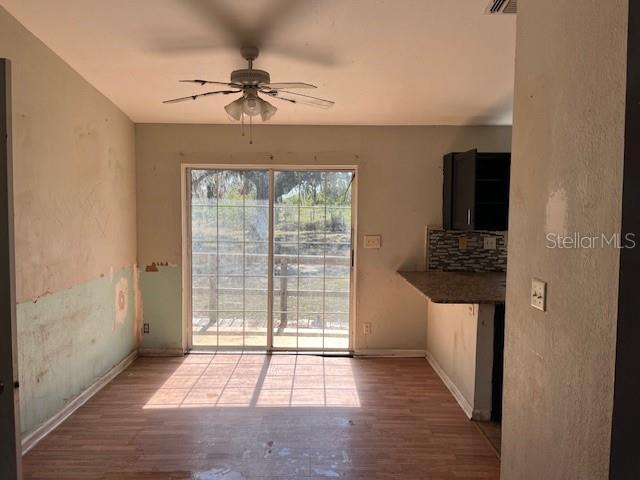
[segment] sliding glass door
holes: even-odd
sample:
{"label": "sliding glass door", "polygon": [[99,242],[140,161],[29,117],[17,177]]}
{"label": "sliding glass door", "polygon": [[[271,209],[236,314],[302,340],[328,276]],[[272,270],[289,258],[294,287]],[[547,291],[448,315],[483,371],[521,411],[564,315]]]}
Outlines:
{"label": "sliding glass door", "polygon": [[273,346],[277,348],[296,349],[348,349],[349,342],[350,281],[351,275],[351,190],[352,172],[317,171],[276,171],[274,175],[275,187],[274,209],[273,262]]}
{"label": "sliding glass door", "polygon": [[264,171],[202,170],[193,169],[191,173],[191,251],[192,327],[194,347],[202,346],[219,347],[267,347],[268,283],[269,200],[269,173]]}
{"label": "sliding glass door", "polygon": [[289,170],[231,170],[196,168],[188,170],[190,225],[192,346],[198,348],[313,350],[345,350],[349,348],[351,301],[352,249],[352,186],[354,175],[352,171]]}

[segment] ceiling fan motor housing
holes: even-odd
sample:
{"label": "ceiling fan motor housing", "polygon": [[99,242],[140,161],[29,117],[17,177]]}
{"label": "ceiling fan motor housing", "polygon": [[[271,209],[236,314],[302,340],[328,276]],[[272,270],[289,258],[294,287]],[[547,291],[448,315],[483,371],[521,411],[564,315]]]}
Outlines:
{"label": "ceiling fan motor housing", "polygon": [[254,69],[239,69],[241,70],[236,70],[231,73],[231,83],[246,85],[251,85],[266,84],[270,83],[270,76],[268,72],[262,70]]}

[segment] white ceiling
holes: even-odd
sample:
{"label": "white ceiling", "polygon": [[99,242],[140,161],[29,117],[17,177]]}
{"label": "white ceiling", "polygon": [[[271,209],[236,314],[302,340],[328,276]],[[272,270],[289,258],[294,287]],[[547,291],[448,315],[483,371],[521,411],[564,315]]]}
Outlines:
{"label": "white ceiling", "polygon": [[[179,79],[200,78],[227,82],[231,70],[245,67],[228,26],[246,30],[253,25],[261,29],[263,49],[254,67],[269,70],[273,82],[298,81],[317,84],[318,89],[309,94],[337,101],[330,111],[272,100],[279,109],[271,124],[362,124],[366,125],[511,124],[515,45],[515,15],[483,16],[487,0],[43,0],[0,0],[1,4],[23,24],[136,122],[230,123],[223,109],[232,96],[212,96],[193,102],[164,105],[161,100],[213,89],[178,83]],[[189,53],[180,50],[189,45],[208,47]]]}

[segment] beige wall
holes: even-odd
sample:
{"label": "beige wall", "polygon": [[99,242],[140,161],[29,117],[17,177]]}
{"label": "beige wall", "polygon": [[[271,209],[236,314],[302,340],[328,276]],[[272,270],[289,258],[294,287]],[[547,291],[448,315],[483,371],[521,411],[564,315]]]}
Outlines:
{"label": "beige wall", "polygon": [[[441,222],[442,186],[442,156],[448,152],[475,148],[486,151],[510,151],[510,127],[371,127],[259,126],[255,128],[253,146],[240,133],[240,126],[174,125],[136,125],[138,224],[138,258],[142,268],[153,261],[181,264],[181,226],[180,163],[249,165],[253,164],[334,165],[358,165],[358,246],[364,234],[382,234],[381,250],[359,250],[357,280],[357,314],[359,322],[372,321],[372,334],[365,337],[359,324],[356,333],[356,348],[361,349],[425,349],[427,303],[394,273],[398,270],[423,268],[424,226]],[[144,298],[145,312],[152,299]]]}
{"label": "beige wall", "polygon": [[126,116],[0,7],[0,56],[12,59],[14,177],[17,298],[19,302],[64,289],[126,266],[131,266],[135,261],[135,167],[134,126]]}
{"label": "beige wall", "polygon": [[18,363],[21,430],[28,435],[63,409],[75,397],[137,347],[138,339],[134,308],[136,280],[135,167],[134,125],[127,117],[0,7],[0,56],[12,61],[12,117],[13,166]]}
{"label": "beige wall", "polygon": [[[503,480],[549,479],[608,479],[617,298],[619,252],[613,248],[566,250],[544,248],[546,233],[612,234],[620,231],[625,95],[627,0],[602,3],[581,1],[527,0],[518,3],[516,83],[507,286],[502,473]],[[529,290],[532,276],[548,281],[548,311],[543,313],[529,306]]]}
{"label": "beige wall", "polygon": [[478,305],[444,304],[436,304],[428,301],[428,312],[426,346],[428,359],[448,386],[467,415],[471,418],[474,404],[478,319]]}
{"label": "beige wall", "polygon": [[428,301],[427,333],[426,340],[427,359],[443,380],[469,418],[486,421],[490,419],[491,411],[494,322],[495,305],[461,304],[438,304]]}

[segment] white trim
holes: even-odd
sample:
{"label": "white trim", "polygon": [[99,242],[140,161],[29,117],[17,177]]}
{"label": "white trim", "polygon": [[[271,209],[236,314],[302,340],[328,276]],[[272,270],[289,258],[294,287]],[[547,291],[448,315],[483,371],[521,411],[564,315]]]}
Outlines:
{"label": "white trim", "polygon": [[425,358],[425,350],[399,349],[358,349],[360,350],[355,350],[354,355],[360,357],[391,357],[414,358]]}
{"label": "white trim", "polygon": [[182,310],[181,308],[182,319],[181,326],[183,351],[190,349],[193,345],[192,325],[191,318],[192,318],[191,291],[191,202],[186,200],[191,198],[191,170],[182,164],[180,171],[181,177],[181,250],[181,292]]}
{"label": "white trim", "polygon": [[138,356],[138,350],[134,350],[102,376],[98,378],[95,382],[84,390],[72,400],[60,411],[32,432],[22,438],[22,453],[25,454],[30,450],[47,435],[57,427],[73,413],[103,388],[112,380],[129,366]]}
{"label": "white trim", "polygon": [[351,217],[352,234],[351,243],[353,262],[350,272],[350,293],[349,337],[349,348],[352,352],[357,349],[356,341],[358,328],[357,319],[357,304],[356,300],[357,286],[357,276],[359,256],[358,253],[358,192],[359,170],[355,165],[353,172],[354,177],[352,182]]}
{"label": "white trim", "polygon": [[474,418],[474,409],[464,397],[457,387],[440,366],[432,355],[427,351],[425,356],[427,360],[436,373],[442,380],[445,385],[451,393],[469,419]]}
{"label": "white trim", "polygon": [[[275,177],[274,170],[268,170],[268,233],[267,240],[268,244],[267,289],[267,347],[273,349],[273,313],[274,291],[274,281],[273,277],[274,269],[274,227],[275,217],[274,213],[275,195]],[[247,342],[243,338],[243,344]]]}
{"label": "white trim", "polygon": [[185,351],[180,348],[139,348],[139,355],[142,357],[157,357],[180,356],[185,356]]}

